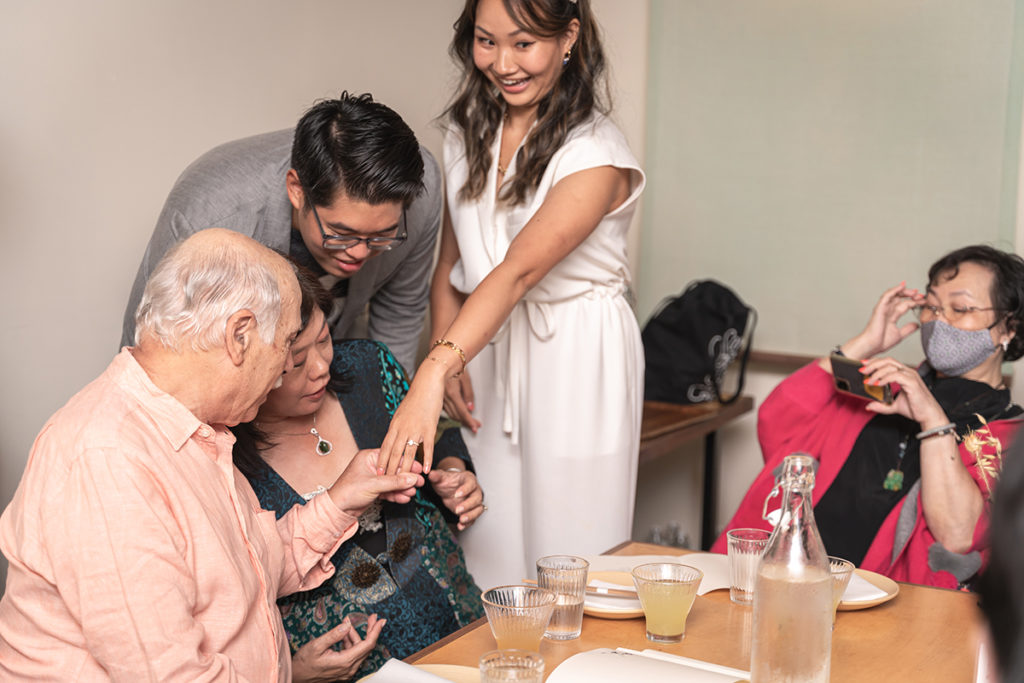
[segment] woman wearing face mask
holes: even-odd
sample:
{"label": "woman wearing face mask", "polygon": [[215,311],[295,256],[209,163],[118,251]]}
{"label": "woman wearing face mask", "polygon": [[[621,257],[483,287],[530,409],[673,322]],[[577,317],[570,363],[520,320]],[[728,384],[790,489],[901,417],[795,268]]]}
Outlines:
{"label": "woman wearing face mask", "polygon": [[[773,471],[785,455],[800,450],[820,459],[814,491],[815,517],[828,553],[901,581],[950,587],[967,584],[985,561],[988,509],[1002,463],[1002,452],[1021,422],[1022,409],[1013,403],[1002,379],[1001,364],[1024,356],[1024,261],[1017,255],[980,245],[962,248],[943,257],[929,269],[927,290],[923,293],[900,284],[883,293],[862,333],[837,347],[836,352],[863,361],[862,373],[870,385],[892,385],[897,394],[893,403],[866,402],[835,390],[828,357],[822,358],[784,380],[763,403],[758,415],[758,431],[766,466],[755,481],[728,528],[767,525],[761,518],[764,501],[773,485]],[[883,354],[919,328],[926,361],[915,369]],[[913,311],[921,323],[899,321]],[[724,538],[719,538],[714,549],[724,551]]]}

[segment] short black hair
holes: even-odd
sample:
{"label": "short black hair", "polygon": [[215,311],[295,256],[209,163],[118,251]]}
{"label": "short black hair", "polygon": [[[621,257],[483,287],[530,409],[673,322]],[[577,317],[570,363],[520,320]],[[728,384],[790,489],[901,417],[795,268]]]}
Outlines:
{"label": "short black hair", "polygon": [[350,198],[376,205],[398,201],[406,208],[423,190],[423,164],[418,142],[413,132],[397,113],[373,99],[372,94],[352,95],[346,91],[337,99],[319,101],[304,114],[296,126],[291,155],[291,165],[307,195],[307,200],[318,206],[330,206],[339,194],[343,193]]}
{"label": "short black hair", "polygon": [[986,245],[979,244],[963,247],[947,254],[934,263],[928,271],[928,286],[936,285],[940,277],[953,278],[958,274],[960,265],[965,262],[975,263],[990,270],[994,277],[991,295],[993,306],[1005,317],[1007,329],[1015,334],[1004,353],[1004,361],[1014,361],[1024,356],[1024,259],[1014,253],[1005,251]]}

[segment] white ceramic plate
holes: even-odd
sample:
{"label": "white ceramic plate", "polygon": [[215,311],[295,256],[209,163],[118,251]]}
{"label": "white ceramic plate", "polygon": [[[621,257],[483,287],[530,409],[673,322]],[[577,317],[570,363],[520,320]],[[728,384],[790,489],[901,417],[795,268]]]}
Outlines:
{"label": "white ceramic plate", "polygon": [[[584,601],[584,613],[590,616],[609,619],[631,619],[643,616],[643,609],[638,598],[587,594]],[[627,589],[635,589],[632,578],[630,573],[625,571],[590,571],[588,579],[592,581],[600,581],[621,586]]]}

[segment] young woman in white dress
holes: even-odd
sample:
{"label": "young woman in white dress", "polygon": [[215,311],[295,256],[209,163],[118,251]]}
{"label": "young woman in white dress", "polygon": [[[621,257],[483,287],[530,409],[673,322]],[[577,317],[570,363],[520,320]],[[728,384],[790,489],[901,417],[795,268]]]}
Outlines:
{"label": "young woman in white dress", "polygon": [[532,575],[536,558],[552,553],[595,554],[629,538],[632,524],[643,390],[643,353],[637,321],[627,299],[631,279],[626,252],[627,232],[645,178],[619,129],[607,118],[603,52],[589,0],[467,0],[449,52],[464,69],[462,84],[448,110],[444,157],[447,193],[439,261],[431,288],[431,323],[434,346],[419,369],[382,445],[380,471],[400,470],[423,443],[426,469],[430,467],[434,432],[441,408],[463,423],[467,445],[478,458],[478,476],[488,492],[488,510],[460,539],[470,568],[483,588]]}

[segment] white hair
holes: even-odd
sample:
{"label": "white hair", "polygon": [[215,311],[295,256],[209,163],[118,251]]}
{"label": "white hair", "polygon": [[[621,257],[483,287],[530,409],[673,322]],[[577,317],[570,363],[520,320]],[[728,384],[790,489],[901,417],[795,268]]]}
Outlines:
{"label": "white hair", "polygon": [[255,315],[259,337],[267,344],[273,343],[281,309],[281,297],[277,277],[269,266],[230,244],[222,245],[215,249],[181,249],[179,243],[164,256],[148,280],[135,315],[135,344],[146,335],[153,335],[164,347],[180,351],[184,343],[196,351],[205,351],[223,343],[228,317],[246,308]]}

